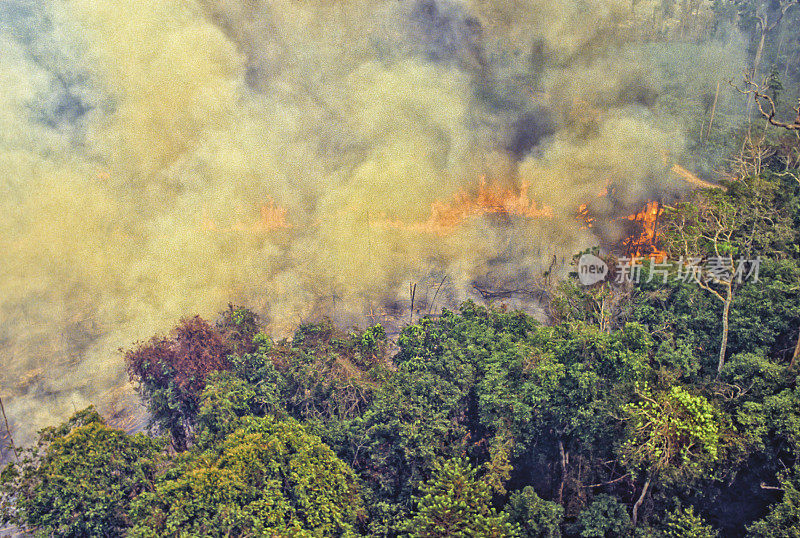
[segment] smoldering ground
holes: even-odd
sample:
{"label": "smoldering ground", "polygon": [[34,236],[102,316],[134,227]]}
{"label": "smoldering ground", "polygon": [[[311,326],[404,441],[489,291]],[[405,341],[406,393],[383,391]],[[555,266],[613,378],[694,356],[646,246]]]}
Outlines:
{"label": "smoldering ground", "polygon": [[[29,441],[33,431],[93,402],[107,412],[137,409],[117,349],[168,330],[180,316],[198,313],[209,318],[232,301],[259,311],[278,335],[319,314],[334,315],[341,324],[361,322],[385,306],[408,301],[408,283],[427,281],[444,289],[436,301],[454,304],[474,293],[474,282],[535,274],[599,239],[576,218],[579,204],[590,202],[601,212],[635,204],[681,183],[669,175],[670,163],[682,159],[689,120],[698,114],[702,94],[740,71],[740,48],[734,43],[685,44],[682,57],[641,38],[656,3],[607,0],[589,3],[499,0],[348,0],[198,1],[6,0],[0,6],[0,167],[2,171],[0,348],[4,359],[0,387],[18,443]],[[459,204],[477,208],[482,188],[511,200],[515,214],[501,222],[489,211],[460,211]],[[615,207],[597,196],[611,185]]]}

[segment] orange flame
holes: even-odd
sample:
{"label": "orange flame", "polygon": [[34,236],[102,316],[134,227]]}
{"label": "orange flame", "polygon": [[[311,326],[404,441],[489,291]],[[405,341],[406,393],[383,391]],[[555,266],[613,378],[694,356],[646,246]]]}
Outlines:
{"label": "orange flame", "polygon": [[[254,222],[236,222],[229,228],[222,231],[232,231],[250,233],[267,233],[275,230],[291,228],[293,226],[287,221],[286,214],[286,209],[278,205],[270,198],[269,203],[260,207],[260,218]],[[201,227],[204,231],[213,232],[219,231],[215,220],[209,217],[204,209],[201,219]]]}
{"label": "orange flame", "polygon": [[260,219],[254,223],[245,223],[237,222],[232,226],[232,230],[245,232],[260,233],[268,232],[273,230],[291,228],[292,226],[287,222],[286,215],[286,209],[275,204],[274,200],[270,199],[269,204],[261,206],[260,211]]}
{"label": "orange flame", "polygon": [[594,223],[596,219],[590,215],[588,205],[584,203],[579,206],[578,213],[576,217],[579,221],[582,221],[582,225],[580,227],[581,230],[585,230],[593,227]]}
{"label": "orange flame", "polygon": [[637,235],[628,238],[623,244],[626,248],[628,257],[645,257],[661,261],[666,259],[666,252],[662,251],[657,248],[657,229],[658,221],[661,211],[661,204],[657,201],[650,201],[645,206],[643,210],[633,215],[628,216],[627,219],[638,223],[641,227],[641,232]]}
{"label": "orange flame", "polygon": [[528,195],[530,184],[523,181],[518,193],[500,186],[487,184],[485,178],[481,178],[477,195],[473,195],[463,190],[453,195],[449,202],[436,201],[431,204],[431,213],[426,221],[408,224],[396,219],[390,219],[383,213],[379,219],[371,219],[374,223],[394,228],[434,234],[443,236],[453,232],[463,221],[476,216],[495,214],[533,218],[553,218],[552,208],[545,206],[539,207],[535,201],[530,199]]}

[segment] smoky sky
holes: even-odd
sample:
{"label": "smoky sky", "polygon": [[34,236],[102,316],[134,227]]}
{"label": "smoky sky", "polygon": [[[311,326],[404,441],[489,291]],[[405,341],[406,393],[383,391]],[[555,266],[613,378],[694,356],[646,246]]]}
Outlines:
{"label": "smoky sky", "polygon": [[[198,314],[211,319],[231,301],[255,309],[275,335],[288,334],[296,324],[330,314],[340,325],[369,322],[407,302],[410,282],[441,290],[436,301],[450,305],[478,294],[473,285],[496,281],[512,287],[600,240],[576,216],[582,203],[610,207],[597,194],[614,184],[614,209],[635,207],[658,190],[677,187],[669,167],[684,160],[693,120],[703,113],[702,96],[739,71],[742,48],[735,43],[657,43],[632,29],[646,27],[657,3],[608,0],[590,3],[500,0],[337,0],[215,0],[114,2],[110,0],[12,0],[0,5],[0,250],[0,346],[4,362],[0,390],[19,442],[30,441],[32,432],[94,402],[107,414],[141,413],[117,351],[167,330],[182,316]],[[512,196],[516,214],[453,213],[452,208],[480,198],[482,188]],[[444,229],[435,219],[456,214],[456,224]]]}

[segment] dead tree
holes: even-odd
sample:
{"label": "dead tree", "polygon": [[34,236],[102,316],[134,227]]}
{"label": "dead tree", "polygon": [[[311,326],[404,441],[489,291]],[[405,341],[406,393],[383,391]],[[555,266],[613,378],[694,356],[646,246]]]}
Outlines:
{"label": "dead tree", "polygon": [[791,131],[800,131],[800,99],[793,109],[796,115],[795,119],[791,122],[782,121],[776,118],[777,114],[776,105],[774,99],[758,84],[754,82],[749,74],[745,74],[745,88],[735,87],[739,92],[746,95],[752,95],[761,115],[772,125]]}
{"label": "dead tree", "polygon": [[[778,1],[776,8],[778,7],[776,19],[771,23],[769,21],[769,9],[762,13],[757,12],[755,16],[758,24],[760,35],[759,42],[751,71],[748,76],[750,79],[758,75],[762,59],[767,36],[778,27],[786,14],[791,8],[798,4],[796,1],[790,1],[784,4]],[[747,112],[748,124],[750,121],[751,105],[748,103]]]}
{"label": "dead tree", "polygon": [[[773,98],[766,92],[746,74],[744,82],[745,88],[736,88],[739,92],[748,95],[752,95],[762,116],[766,119],[768,123],[774,126],[785,129],[791,132],[800,133],[800,99],[793,110],[796,114],[795,119],[790,123],[776,119],[777,112],[775,103]],[[795,347],[789,366],[790,368],[795,366],[800,355],[800,329],[799,327],[797,341]],[[787,162],[787,168],[784,174],[789,174],[800,182],[798,176],[789,172],[789,163]]]}

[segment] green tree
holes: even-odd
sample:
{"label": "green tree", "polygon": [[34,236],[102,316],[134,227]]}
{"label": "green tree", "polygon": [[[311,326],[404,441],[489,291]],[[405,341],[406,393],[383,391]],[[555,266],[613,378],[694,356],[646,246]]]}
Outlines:
{"label": "green tree", "polygon": [[777,184],[755,176],[727,184],[727,189],[705,189],[694,192],[689,198],[664,213],[662,220],[663,243],[668,252],[676,258],[681,257],[687,265],[685,272],[704,263],[705,270],[696,275],[695,282],[723,305],[720,320],[722,325],[717,365],[717,376],[721,373],[725,361],[729,335],[731,306],[736,292],[754,267],[741,262],[755,259],[757,254],[766,252],[777,253],[793,236],[790,225],[778,209],[775,199],[779,197]]}
{"label": "green tree", "polygon": [[564,510],[562,506],[556,503],[545,500],[538,496],[531,486],[526,486],[520,491],[512,493],[505,510],[509,515],[511,521],[519,525],[523,535],[532,538],[561,538],[561,532],[560,528],[564,517]]}
{"label": "green tree", "polygon": [[244,536],[260,535],[339,536],[353,532],[364,510],[355,475],[319,438],[308,433],[303,426],[293,420],[281,421],[267,415],[262,418],[249,418],[211,450],[186,452],[173,467],[160,476],[154,491],[140,495],[133,504],[130,515],[134,523],[130,536]]}
{"label": "green tree", "polygon": [[628,417],[628,437],[621,447],[623,463],[633,470],[641,470],[646,474],[645,482],[632,511],[632,521],[635,526],[638,518],[638,511],[653,480],[664,472],[679,473],[685,481],[697,475],[704,465],[717,460],[721,444],[720,435],[721,431],[720,414],[703,396],[695,396],[678,386],[672,386],[669,390],[653,393],[645,383],[637,391],[638,401],[624,406],[623,410]]}
{"label": "green tree", "polygon": [[285,385],[284,380],[273,364],[270,354],[272,347],[271,340],[261,332],[252,337],[254,351],[241,355],[230,355],[229,360],[232,370],[213,372],[206,377],[205,387],[201,395],[201,402],[197,417],[198,443],[202,446],[208,446],[229,434],[239,427],[243,418],[250,416],[260,417],[269,414],[282,417],[286,414],[282,399],[282,391]]}
{"label": "green tree", "polygon": [[222,333],[230,344],[233,352],[237,355],[241,355],[254,352],[263,342],[259,342],[256,337],[260,334],[260,321],[258,315],[245,307],[229,304],[228,309],[220,313],[219,319],[216,324],[216,328]]}
{"label": "green tree", "polygon": [[596,496],[590,505],[580,513],[576,525],[577,532],[582,538],[597,537],[619,537],[629,535],[631,531],[631,520],[624,507],[615,497],[605,494],[601,494]]}
{"label": "green tree", "polygon": [[282,341],[273,346],[268,355],[283,378],[281,392],[287,411],[298,419],[314,421],[334,426],[363,413],[373,398],[375,390],[385,376],[388,359],[386,352],[386,334],[380,324],[362,331],[355,330],[348,332],[337,329],[328,318],[318,323],[304,324],[298,328],[290,342]]}
{"label": "green tree", "polygon": [[781,358],[791,355],[791,350],[797,346],[797,328],[800,322],[800,261],[789,258],[777,258],[773,252],[770,258],[762,259],[759,282],[747,282],[739,290],[731,308],[731,338],[729,342],[730,353],[752,352],[757,353],[762,350],[772,357]]}
{"label": "green tree", "polygon": [[471,452],[477,465],[498,458],[498,453],[508,449],[507,442],[513,445],[521,430],[529,428],[530,411],[515,392],[514,381],[530,351],[526,339],[535,326],[533,319],[522,313],[505,313],[480,307],[468,301],[462,305],[460,314],[444,310],[438,319],[424,318],[418,323],[405,328],[399,338],[400,349],[395,358],[397,369],[376,393],[373,402],[354,426],[353,441],[356,447],[353,451],[357,468],[379,479],[375,480],[378,494],[395,502],[407,501],[412,492],[431,472],[435,461]]}
{"label": "green tree", "polygon": [[509,521],[508,513],[498,513],[491,506],[492,489],[490,485],[478,478],[477,473],[464,459],[456,458],[436,464],[432,477],[420,489],[415,511],[405,527],[405,531],[409,537],[417,538],[446,537],[456,536],[463,537],[504,537],[518,535],[518,528]]}
{"label": "green tree", "polygon": [[164,442],[138,434],[129,436],[125,432],[108,427],[94,408],[90,407],[75,414],[64,424],[42,430],[36,447],[28,451],[19,463],[11,463],[1,472],[3,521],[34,530],[45,536],[51,535],[75,537],[96,536],[118,536],[124,534],[129,525],[128,512],[131,499],[142,492],[152,490],[152,481],[158,467]]}
{"label": "green tree", "polygon": [[699,516],[694,513],[694,508],[690,506],[687,508],[679,508],[667,514],[664,520],[661,531],[657,536],[665,538],[716,538],[719,533],[709,525]]}

